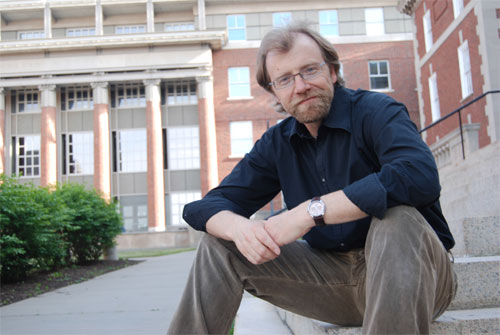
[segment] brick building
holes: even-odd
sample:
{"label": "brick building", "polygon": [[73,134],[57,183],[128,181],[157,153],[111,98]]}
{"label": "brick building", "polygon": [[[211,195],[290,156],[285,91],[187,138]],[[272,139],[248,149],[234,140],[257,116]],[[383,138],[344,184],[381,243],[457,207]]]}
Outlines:
{"label": "brick building", "polygon": [[[397,8],[413,17],[415,24],[415,66],[417,78],[421,128],[427,126],[486,92],[500,89],[500,2],[490,0],[454,0],[428,1],[400,0]],[[484,98],[472,104],[461,112],[464,126],[465,151],[473,151],[500,140],[500,94],[489,94]],[[458,116],[454,116],[438,124],[424,133],[424,137],[436,156],[439,166],[444,166],[462,158],[460,141]]]}
{"label": "brick building", "polygon": [[[266,129],[286,117],[273,111],[271,96],[258,86],[255,79],[256,54],[262,37],[274,26],[285,24],[291,20],[305,20],[333,43],[340,54],[343,75],[348,87],[377,90],[388,94],[406,104],[413,120],[418,124],[427,124],[419,111],[412,36],[413,22],[411,17],[398,12],[397,1],[301,1],[151,0],[16,0],[0,2],[0,172],[19,175],[21,180],[46,185],[62,182],[79,182],[98,189],[105,197],[119,200],[126,230],[118,240],[122,248],[183,245],[190,242],[181,214],[183,204],[202,196],[228,173]],[[267,205],[265,212],[282,207],[279,194],[271,207]]]}

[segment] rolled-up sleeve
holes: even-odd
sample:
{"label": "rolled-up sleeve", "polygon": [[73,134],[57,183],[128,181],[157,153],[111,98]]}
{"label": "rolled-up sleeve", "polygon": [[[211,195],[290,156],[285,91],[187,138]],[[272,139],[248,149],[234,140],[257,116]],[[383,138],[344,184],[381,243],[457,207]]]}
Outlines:
{"label": "rolled-up sleeve", "polygon": [[350,200],[366,213],[377,218],[383,218],[387,209],[399,205],[408,205],[414,207],[426,206],[433,203],[439,198],[440,188],[437,168],[432,153],[428,147],[422,140],[415,125],[410,119],[404,106],[395,102],[384,105],[379,109],[366,114],[361,121],[363,141],[366,145],[367,154],[379,164],[379,170],[345,187],[343,191]]}
{"label": "rolled-up sleeve", "polygon": [[249,217],[273,198],[280,190],[280,186],[276,171],[275,161],[273,156],[273,152],[271,136],[268,131],[255,144],[251,151],[239,162],[228,176],[222,181],[220,185],[212,190],[202,199],[185,205],[183,212],[183,219],[196,230],[206,231],[206,222],[214,215],[223,210],[227,210],[246,217]]}

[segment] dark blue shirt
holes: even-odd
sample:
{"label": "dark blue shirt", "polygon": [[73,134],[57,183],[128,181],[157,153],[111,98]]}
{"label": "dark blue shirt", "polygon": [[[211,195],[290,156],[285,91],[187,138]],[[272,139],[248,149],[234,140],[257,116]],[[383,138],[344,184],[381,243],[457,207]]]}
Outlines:
{"label": "dark blue shirt", "polygon": [[404,105],[383,94],[361,90],[354,91],[337,85],[329,114],[320,127],[316,140],[311,136],[303,124],[290,117],[268,130],[217,188],[210,191],[203,199],[186,205],[182,216],[194,229],[206,231],[205,225],[210,217],[222,210],[228,210],[248,218],[282,191],[287,208],[291,209],[309,199],[342,189],[349,199],[370,217],[346,223],[313,228],[303,237],[312,247],[339,250],[347,250],[364,247],[371,217],[383,218],[388,208],[404,204],[417,208],[436,232],[446,249],[452,249],[454,241],[439,205],[440,186],[437,168],[433,157],[428,147],[422,140]]}

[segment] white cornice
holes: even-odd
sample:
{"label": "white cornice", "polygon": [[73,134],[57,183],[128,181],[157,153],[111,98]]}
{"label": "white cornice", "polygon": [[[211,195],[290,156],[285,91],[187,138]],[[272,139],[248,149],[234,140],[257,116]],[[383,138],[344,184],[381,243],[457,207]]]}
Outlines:
{"label": "white cornice", "polygon": [[97,48],[152,45],[178,45],[208,43],[212,49],[220,49],[227,41],[227,36],[225,31],[192,31],[194,32],[172,33],[152,33],[128,35],[96,36],[73,38],[45,39],[35,40],[24,40],[6,41],[0,42],[0,54],[12,53],[50,51],[59,50],[67,50],[87,48]]}

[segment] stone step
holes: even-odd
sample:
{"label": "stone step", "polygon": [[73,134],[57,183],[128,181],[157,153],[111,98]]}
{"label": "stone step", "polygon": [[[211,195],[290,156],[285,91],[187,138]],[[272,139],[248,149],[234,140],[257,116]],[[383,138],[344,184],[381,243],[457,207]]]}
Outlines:
{"label": "stone step", "polygon": [[489,307],[500,306],[500,256],[489,256],[487,257],[469,257],[455,258],[454,269],[457,275],[458,285],[457,293],[455,298],[450,306],[450,310],[478,308],[485,308]]}
{"label": "stone step", "polygon": [[489,256],[500,255],[500,244],[497,239],[500,235],[500,216],[489,216],[487,217],[470,217],[454,220],[448,222],[451,231],[455,239],[456,244],[452,251],[455,257],[468,256]]}
{"label": "stone step", "polygon": [[[500,334],[500,307],[495,308],[448,311],[431,324],[431,334],[467,335],[472,334]],[[343,327],[311,319],[286,311],[279,309],[278,313],[291,330],[294,335],[310,334],[349,335],[361,335],[361,327]],[[257,332],[255,333],[267,334],[263,332]],[[259,325],[254,329],[257,330]]]}

